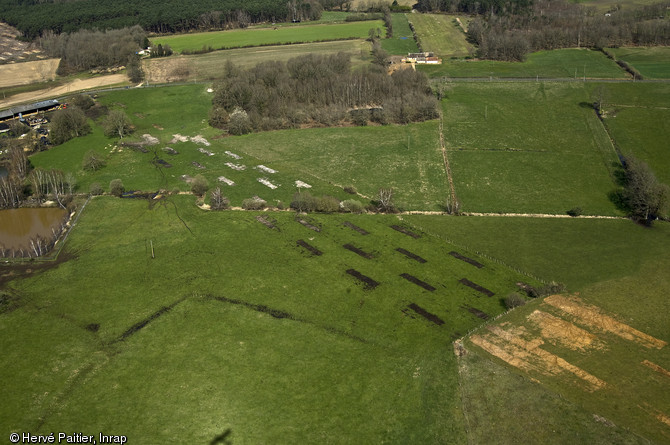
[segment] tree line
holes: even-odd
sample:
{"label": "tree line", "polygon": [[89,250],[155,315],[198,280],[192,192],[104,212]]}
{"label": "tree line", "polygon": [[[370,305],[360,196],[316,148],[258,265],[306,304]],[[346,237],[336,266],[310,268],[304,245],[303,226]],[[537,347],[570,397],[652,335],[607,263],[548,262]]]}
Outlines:
{"label": "tree line", "polygon": [[259,0],[86,0],[70,1],[48,0],[0,0],[0,19],[19,29],[27,40],[32,40],[39,36],[46,30],[50,30],[57,34],[66,32],[70,33],[83,29],[117,29],[139,25],[146,31],[160,33],[182,32],[195,29],[206,29],[231,27],[267,21],[304,20],[320,17],[320,5],[314,0]]}
{"label": "tree line", "polygon": [[424,11],[466,12],[479,14],[469,25],[467,35],[469,40],[478,47],[477,56],[484,59],[515,61],[523,61],[529,52],[562,48],[583,47],[605,48],[626,45],[670,45],[670,22],[664,18],[670,5],[667,1],[651,5],[623,10],[616,7],[607,14],[597,13],[594,9],[564,0],[484,0],[480,1],[464,0],[420,0],[417,7]]}
{"label": "tree line", "polygon": [[228,130],[232,134],[244,134],[249,132],[298,127],[302,125],[331,126],[349,122],[361,126],[373,122],[381,124],[413,122],[436,118],[438,114],[438,103],[431,90],[428,80],[424,74],[410,70],[399,70],[388,76],[385,66],[373,65],[352,71],[349,54],[340,53],[332,55],[311,54],[294,58],[285,63],[273,61],[263,62],[247,70],[241,70],[229,61],[225,65],[223,78],[215,82],[210,121],[211,126]]}
{"label": "tree line", "polygon": [[138,25],[132,27],[106,31],[92,30],[80,30],[75,32],[57,34],[52,31],[46,31],[38,40],[39,46],[52,57],[62,59],[57,71],[60,75],[97,68],[103,68],[127,65],[132,66],[137,60],[136,52],[148,45],[147,33]]}

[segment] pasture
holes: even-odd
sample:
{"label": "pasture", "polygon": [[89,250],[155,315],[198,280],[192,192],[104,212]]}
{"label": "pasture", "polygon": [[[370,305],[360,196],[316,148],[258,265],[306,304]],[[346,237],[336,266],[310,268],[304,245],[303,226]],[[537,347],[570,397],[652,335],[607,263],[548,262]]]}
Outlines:
{"label": "pasture", "polygon": [[[71,259],[58,266],[11,282],[7,289],[17,307],[0,315],[0,327],[4,340],[0,377],[13,383],[4,396],[0,420],[2,431],[30,431],[36,434],[54,430],[101,431],[128,436],[129,442],[158,443],[181,441],[207,442],[227,431],[236,443],[287,442],[398,441],[464,443],[465,436],[459,404],[456,360],[450,351],[449,340],[480,324],[482,317],[502,313],[500,298],[516,288],[515,282],[530,279],[478,256],[467,255],[484,267],[478,268],[447,253],[459,249],[427,234],[411,237],[390,227],[405,224],[395,216],[311,215],[307,217],[318,232],[299,223],[292,212],[262,213],[276,228],[259,223],[254,212],[204,212],[193,206],[193,197],[183,195],[156,202],[100,197],[89,202],[62,255]],[[496,293],[490,298],[458,282],[465,277]],[[370,289],[346,271],[352,269],[379,282]],[[399,275],[408,274],[434,286],[431,292]],[[347,242],[370,254],[368,259],[342,247]],[[300,239],[322,252],[318,257],[296,243]],[[424,259],[424,264],[396,251],[400,247]],[[38,366],[51,370],[37,379],[30,377]],[[345,221],[367,232],[367,236],[344,225]]]}
{"label": "pasture", "polygon": [[666,47],[625,47],[621,48],[612,48],[607,50],[614,54],[616,58],[627,62],[640,72],[645,79],[666,79],[670,78],[670,48]]}
{"label": "pasture", "polygon": [[423,51],[434,52],[437,56],[442,57],[444,63],[447,58],[460,58],[474,54],[475,48],[471,44],[467,42],[465,34],[457,21],[457,16],[438,14],[417,14],[409,14],[408,17],[416,31],[419,43]]}
{"label": "pasture", "polygon": [[[121,178],[127,190],[190,189],[180,177],[201,174],[207,178],[211,187],[221,185],[224,193],[238,206],[243,199],[258,195],[271,203],[281,201],[288,204],[296,190],[295,181],[302,181],[311,185],[313,194],[329,194],[342,199],[353,197],[343,192],[344,187],[355,186],[364,204],[375,198],[380,187],[393,187],[396,192],[396,202],[407,210],[441,210],[448,189],[446,175],[438,143],[438,127],[435,121],[404,126],[331,128],[274,131],[237,137],[218,138],[219,131],[208,126],[206,122],[211,96],[203,85],[182,86],[113,92],[99,98],[103,104],[122,109],[131,119],[136,127],[135,134],[126,141],[141,141],[144,133],[158,139],[158,144],[145,147],[146,153],[118,145],[118,138],[106,138],[98,125],[94,124],[92,133],[31,157],[32,165],[55,168],[74,173],[78,178],[79,189],[86,192],[94,181],[106,188],[112,179]],[[105,156],[108,165],[95,172],[85,172],[81,165],[84,154],[93,147]],[[190,138],[200,135],[210,144],[175,140],[175,133]],[[279,172],[271,175],[257,169],[257,165],[264,165]],[[265,177],[278,188],[273,189],[257,181]],[[171,165],[168,169],[154,163],[155,156]],[[236,186],[227,186],[217,179],[222,176],[233,181]],[[163,150],[167,146],[180,153],[172,156]],[[225,152],[244,157],[238,160]],[[201,150],[212,152],[211,156]]]}
{"label": "pasture", "polygon": [[670,138],[670,113],[667,106],[670,100],[670,85],[663,83],[645,83],[636,85],[621,84],[597,86],[594,91],[600,87],[603,95],[605,116],[604,124],[617,145],[624,155],[632,154],[648,163],[660,181],[670,185],[670,159],[667,142]]}
{"label": "pasture", "polygon": [[392,16],[392,20],[393,36],[390,38],[382,39],[381,42],[382,48],[392,55],[405,55],[411,52],[417,52],[418,48],[415,41],[406,16],[405,14],[393,13]]}
{"label": "pasture", "polygon": [[571,292],[581,291],[587,287],[621,277],[640,273],[642,265],[667,256],[667,246],[670,241],[670,224],[659,224],[651,230],[624,219],[617,220],[576,218],[559,219],[555,218],[536,218],[496,216],[490,217],[453,217],[408,215],[403,217],[412,227],[456,244],[468,252],[479,253],[492,257],[511,268],[522,270],[545,281],[553,280],[564,283]]}
{"label": "pasture", "polygon": [[180,53],[185,50],[196,51],[203,48],[226,49],[273,45],[366,38],[370,28],[383,28],[383,22],[378,20],[356,22],[264,28],[197,33],[158,37],[152,41],[152,45],[168,45],[176,52]]}
{"label": "pasture", "polygon": [[216,51],[204,54],[186,56],[182,55],[165,58],[144,59],[144,65],[149,83],[160,83],[181,81],[185,80],[194,81],[219,78],[222,74],[221,68],[227,61],[231,61],[237,66],[244,68],[252,67],[259,63],[270,61],[278,61],[285,62],[292,58],[314,53],[327,55],[342,52],[349,54],[351,58],[352,66],[358,67],[366,63],[369,58],[370,43],[362,39],[352,40],[271,46]]}
{"label": "pasture", "polygon": [[529,54],[525,62],[509,62],[465,59],[451,60],[443,60],[443,64],[435,66],[422,66],[418,68],[432,78],[447,77],[504,78],[563,78],[578,79],[586,77],[588,79],[622,79],[628,77],[627,73],[623,70],[613,61],[609,59],[601,52],[587,49],[562,49],[549,51],[541,51]]}
{"label": "pasture", "polygon": [[573,207],[581,207],[585,214],[619,215],[607,195],[616,188],[613,177],[616,154],[591,107],[579,105],[589,100],[589,91],[580,84],[543,83],[522,83],[500,84],[449,84],[446,91],[447,98],[443,103],[445,143],[451,165],[456,193],[462,203],[464,211],[485,212],[555,213],[563,214]]}

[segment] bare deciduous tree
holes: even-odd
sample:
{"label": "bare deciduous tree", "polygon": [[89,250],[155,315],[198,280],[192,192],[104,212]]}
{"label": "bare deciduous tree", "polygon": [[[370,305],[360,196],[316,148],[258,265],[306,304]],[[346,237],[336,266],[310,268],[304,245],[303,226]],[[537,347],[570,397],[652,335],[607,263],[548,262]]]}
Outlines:
{"label": "bare deciduous tree", "polygon": [[126,114],[119,109],[110,111],[103,121],[103,126],[106,136],[110,137],[117,136],[122,139],[125,136],[133,132],[133,128],[132,123]]}
{"label": "bare deciduous tree", "polygon": [[396,208],[393,199],[394,192],[392,188],[381,188],[378,193],[379,211],[391,213],[396,211]]}

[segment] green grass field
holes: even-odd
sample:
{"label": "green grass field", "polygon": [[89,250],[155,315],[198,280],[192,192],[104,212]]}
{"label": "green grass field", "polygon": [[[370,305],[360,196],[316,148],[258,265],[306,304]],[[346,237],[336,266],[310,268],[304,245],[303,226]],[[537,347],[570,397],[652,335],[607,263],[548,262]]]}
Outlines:
{"label": "green grass field", "polygon": [[[389,224],[403,224],[394,216],[310,216],[310,221],[323,229],[317,234],[295,221],[292,212],[269,213],[280,230],[267,229],[248,212],[203,212],[194,207],[192,196],[178,196],[148,208],[146,201],[97,198],[90,202],[63,252],[74,257],[54,269],[11,283],[8,289],[20,307],[0,315],[0,330],[4,333],[1,377],[14,383],[4,394],[0,430],[46,433],[55,430],[126,434],[131,442],[156,443],[188,441],[204,443],[230,429],[236,443],[411,441],[415,443],[464,443],[465,437],[459,406],[456,361],[444,343],[482,321],[459,306],[469,304],[493,316],[504,309],[497,297],[485,297],[456,281],[465,276],[502,296],[513,289],[520,276],[505,267],[471,255],[486,266],[480,270],[445,253],[459,249],[427,234],[416,240],[389,228]],[[344,272],[352,267],[382,283],[375,290],[365,290]],[[440,327],[403,308],[413,302],[446,320]],[[438,287],[430,293],[398,276],[406,271]],[[347,241],[375,255],[370,261],[341,247]],[[324,253],[314,258],[295,243],[303,238]],[[428,260],[423,265],[394,251],[400,246]],[[366,237],[341,224],[348,220],[370,232]],[[33,379],[37,367],[50,370]],[[151,259],[150,240],[157,258]]]}
{"label": "green grass field", "polygon": [[660,181],[670,185],[670,155],[667,142],[670,138],[670,113],[667,107],[670,100],[670,86],[664,83],[647,83],[639,85],[620,84],[603,86],[605,118],[604,123],[624,155],[632,154],[648,163]]}
{"label": "green grass field", "polygon": [[443,57],[443,63],[450,57],[463,57],[471,55],[475,50],[473,46],[466,41],[466,36],[457,22],[455,16],[438,14],[409,14],[408,17],[415,29],[421,46],[424,51],[434,52],[438,56]]}
{"label": "green grass field", "polygon": [[458,244],[469,252],[486,254],[512,268],[524,271],[545,281],[553,280],[565,283],[570,291],[581,291],[588,286],[625,276],[638,273],[642,265],[655,259],[667,257],[667,246],[670,241],[670,224],[660,224],[652,229],[637,225],[627,220],[564,219],[511,217],[445,217],[428,215],[424,216],[409,215],[403,218],[418,229]]}
{"label": "green grass field", "polygon": [[211,47],[215,49],[223,49],[296,43],[300,43],[358,38],[367,38],[369,28],[383,28],[383,23],[379,21],[363,21],[358,22],[312,25],[292,26],[272,28],[265,28],[199,33],[160,37],[152,41],[153,45],[163,44],[168,45],[176,52],[181,52],[185,50],[199,50],[204,47]]}
{"label": "green grass field", "polygon": [[617,58],[630,64],[642,74],[645,79],[666,79],[670,78],[670,48],[666,47],[625,47],[623,48],[615,48],[609,49]]}
{"label": "green grass field", "polygon": [[562,213],[578,205],[587,214],[618,215],[607,195],[616,188],[611,175],[617,157],[592,108],[580,106],[589,99],[589,92],[580,84],[551,83],[515,84],[480,84],[452,84],[443,103],[445,142],[450,160],[456,190],[465,211],[490,212]]}
{"label": "green grass field", "polygon": [[362,39],[354,40],[271,46],[216,51],[204,54],[150,59],[145,60],[145,70],[150,83],[160,83],[184,79],[172,73],[186,66],[188,70],[187,81],[201,81],[207,79],[219,79],[222,74],[221,67],[229,60],[239,67],[248,68],[267,61],[277,61],[286,62],[292,58],[314,53],[325,54],[335,54],[342,52],[349,54],[351,59],[352,67],[359,67],[367,63],[370,58],[370,43]]}
{"label": "green grass field", "polygon": [[510,62],[475,60],[451,60],[443,59],[442,65],[434,66],[422,66],[418,68],[432,78],[444,77],[523,78],[581,78],[585,77],[590,79],[599,78],[626,78],[627,74],[615,63],[600,52],[586,49],[560,49],[562,50],[542,51],[529,54],[526,62]]}
{"label": "green grass field", "polygon": [[418,48],[414,39],[405,14],[395,13],[392,16],[393,37],[391,38],[381,40],[382,48],[393,55],[405,55],[411,52],[417,52]]}
{"label": "green grass field", "polygon": [[[149,134],[161,140],[155,147],[160,158],[172,164],[171,168],[157,169],[151,162],[154,157],[153,151],[142,153],[124,147],[121,152],[112,149],[119,139],[107,139],[96,124],[92,133],[31,157],[33,165],[60,169],[77,175],[80,190],[87,192],[91,183],[96,182],[107,188],[111,179],[120,178],[127,189],[153,190],[177,188],[188,191],[188,185],[179,178],[183,175],[204,174],[212,187],[219,183],[234,205],[239,205],[243,199],[258,195],[271,203],[280,200],[288,204],[296,190],[294,182],[300,180],[313,186],[312,193],[333,195],[341,199],[350,198],[341,188],[353,185],[363,197],[356,198],[366,202],[375,197],[380,187],[394,187],[397,203],[407,210],[440,210],[447,192],[447,180],[438,144],[437,121],[403,126],[334,128],[274,131],[243,136],[214,139],[220,133],[206,124],[211,96],[201,84],[109,93],[99,100],[111,107],[121,107],[137,127],[132,140],[139,140],[142,134]],[[84,172],[81,165],[84,154],[93,147],[105,155],[108,164],[96,173]],[[170,143],[174,134],[189,136],[202,135],[212,144],[208,147],[191,142]],[[253,168],[258,165],[264,165],[279,172],[269,175]],[[216,181],[221,175],[235,182],[237,186],[229,187]],[[264,176],[279,187],[273,190],[258,182]],[[224,164],[229,163],[246,165],[245,171],[237,171]],[[168,155],[161,150],[167,145],[178,151],[178,155]],[[238,161],[226,155],[227,150],[245,158]],[[198,147],[214,152],[214,157],[203,154]],[[205,169],[194,166],[193,162],[200,163]]]}
{"label": "green grass field", "polygon": [[[578,321],[539,299],[494,320],[484,321],[472,307],[492,318],[506,311],[502,299],[524,282],[536,286],[554,280],[621,322],[668,343],[670,223],[658,221],[649,229],[626,219],[538,218],[492,216],[311,214],[298,216],[321,230],[317,232],[297,222],[295,212],[214,212],[198,209],[195,196],[181,194],[154,201],[97,197],[90,201],[63,248],[59,263],[0,264],[0,378],[6,383],[0,408],[0,434],[61,431],[128,435],[128,443],[467,443],[618,444],[665,443],[669,441],[667,376],[644,365],[644,359],[670,370],[667,348],[649,348],[584,325],[601,349],[574,350],[561,341],[571,330],[546,332],[529,318],[537,309],[576,325]],[[236,205],[256,194],[271,203],[291,200],[297,179],[311,184],[311,194],[350,198],[341,188],[354,185],[365,204],[383,187],[393,187],[402,209],[441,211],[449,189],[440,148],[438,120],[410,125],[299,129],[226,137],[206,124],[212,96],[203,84],[105,92],[96,99],[108,107],[122,109],[137,127],[129,142],[148,134],[159,139],[156,154],[173,167],[158,169],[151,163],[155,153],[113,149],[118,140],[105,137],[96,122],[91,134],[30,157],[31,165],[75,173],[81,193],[98,181],[106,190],[111,179],[121,178],[127,189],[190,189],[180,176],[202,174]],[[444,138],[457,193],[465,211],[559,213],[580,205],[586,215],[621,215],[609,198],[618,161],[606,129],[617,145],[650,163],[662,181],[669,182],[667,149],[670,87],[663,83],[451,82],[434,80],[443,93]],[[497,326],[570,363],[607,383],[590,393],[576,376],[513,367],[476,345],[471,334],[489,336]],[[223,65],[224,55],[261,61],[285,57],[308,48],[345,47],[359,55],[353,65],[366,63],[370,44],[359,40],[216,52],[192,58],[178,57],[149,61],[150,65],[185,59],[201,79]],[[526,63],[498,71],[532,77],[531,60],[539,77],[568,77],[575,61],[597,61],[599,77],[614,78],[624,73],[601,54],[583,49],[534,53]],[[95,174],[81,170],[82,157],[90,148],[104,154],[107,165]],[[380,283],[375,289],[367,289],[346,271],[352,268]],[[598,120],[591,104],[601,90],[606,113],[605,126]],[[171,141],[175,134],[204,137],[211,145]],[[440,326],[408,307],[412,302],[445,322]],[[491,298],[459,282],[464,277],[494,292]],[[466,356],[455,357],[452,340],[465,336]],[[401,277],[404,272],[436,288],[431,292]],[[449,254],[453,250],[482,264],[480,269]],[[397,224],[421,236],[415,239],[390,228]],[[402,247],[427,261],[423,264],[396,251]],[[323,253],[318,257],[296,243],[301,239]],[[371,256],[366,259],[343,247],[347,242]],[[278,186],[274,191],[257,181],[263,176]],[[344,225],[348,221],[370,233],[366,236]],[[262,215],[277,227],[270,229],[255,219]],[[235,187],[218,182],[219,175],[235,181]],[[245,165],[243,172],[231,169],[226,162]],[[180,152],[175,156],[161,151],[167,145]],[[270,174],[257,169],[260,164],[278,171]],[[592,337],[574,337],[575,344]]]}

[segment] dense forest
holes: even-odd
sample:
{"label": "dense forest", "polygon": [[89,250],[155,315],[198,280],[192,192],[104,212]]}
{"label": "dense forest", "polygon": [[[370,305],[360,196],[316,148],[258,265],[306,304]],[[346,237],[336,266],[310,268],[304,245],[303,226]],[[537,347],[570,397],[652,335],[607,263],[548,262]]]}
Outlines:
{"label": "dense forest", "polygon": [[82,29],[117,29],[139,25],[148,32],[166,33],[187,31],[193,29],[205,29],[235,27],[264,21],[306,20],[320,17],[321,5],[311,0],[212,0],[0,0],[0,20],[8,23],[21,31],[25,39],[31,40],[39,36],[47,29],[56,33],[73,32]]}
{"label": "dense forest", "polygon": [[385,66],[373,65],[352,71],[349,55],[340,53],[329,56],[313,54],[290,59],[287,63],[275,62],[264,62],[248,70],[241,70],[228,62],[225,67],[224,78],[215,83],[213,105],[210,115],[210,124],[236,134],[284,128],[294,128],[302,125],[317,126],[330,126],[352,123],[356,125],[366,125],[370,122],[381,124],[421,121],[438,117],[438,105],[425,74],[409,69],[399,70],[388,76]]}

